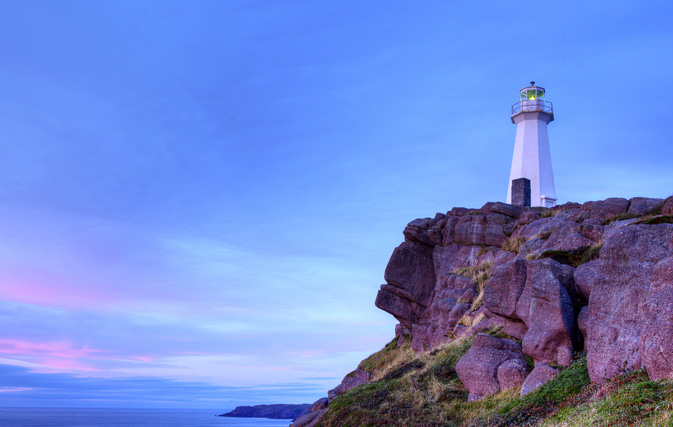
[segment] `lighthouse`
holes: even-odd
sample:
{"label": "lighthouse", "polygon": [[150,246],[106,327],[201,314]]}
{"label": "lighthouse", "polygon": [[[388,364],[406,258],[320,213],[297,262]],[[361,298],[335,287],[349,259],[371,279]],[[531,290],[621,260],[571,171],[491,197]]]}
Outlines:
{"label": "lighthouse", "polygon": [[[547,125],[554,120],[554,115],[552,103],[545,100],[545,89],[530,81],[530,85],[520,90],[520,101],[512,106],[511,122],[517,125],[514,150],[510,174],[507,198],[507,204],[516,203],[527,205],[529,200],[531,206],[554,207],[556,203],[556,198],[548,136]],[[528,191],[528,187],[530,192],[529,198],[516,193],[519,191]],[[520,200],[527,200],[522,204]],[[513,182],[515,190],[513,194]]]}

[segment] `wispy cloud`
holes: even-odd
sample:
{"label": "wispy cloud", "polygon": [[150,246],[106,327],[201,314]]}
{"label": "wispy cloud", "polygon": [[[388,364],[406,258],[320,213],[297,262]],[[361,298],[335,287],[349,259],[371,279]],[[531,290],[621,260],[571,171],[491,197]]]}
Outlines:
{"label": "wispy cloud", "polygon": [[223,409],[233,409],[233,402],[248,401],[252,403],[282,403],[286,402],[305,403],[301,398],[314,393],[320,394],[320,390],[309,382],[271,385],[261,385],[253,387],[225,387],[206,382],[193,382],[147,377],[123,378],[96,378],[55,373],[35,373],[26,368],[6,365],[0,365],[0,374],[3,379],[3,386],[0,390],[0,406],[28,406],[42,403],[38,406],[59,406],[64,400],[76,406],[93,406],[100,405],[112,407],[133,407],[154,406],[159,407],[168,405],[183,407],[219,407]]}

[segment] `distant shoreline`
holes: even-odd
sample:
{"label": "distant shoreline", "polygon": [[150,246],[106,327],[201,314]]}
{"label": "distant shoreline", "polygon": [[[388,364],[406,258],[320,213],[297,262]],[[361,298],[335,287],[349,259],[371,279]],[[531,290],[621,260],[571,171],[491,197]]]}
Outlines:
{"label": "distant shoreline", "polygon": [[273,404],[269,405],[241,406],[235,408],[234,410],[217,416],[224,417],[249,418],[287,419],[292,420],[297,418],[310,410],[312,404]]}

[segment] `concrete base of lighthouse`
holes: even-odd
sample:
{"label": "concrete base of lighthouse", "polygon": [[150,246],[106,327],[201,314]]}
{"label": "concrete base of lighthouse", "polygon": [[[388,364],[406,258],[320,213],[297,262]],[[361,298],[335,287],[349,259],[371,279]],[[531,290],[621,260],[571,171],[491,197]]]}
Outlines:
{"label": "concrete base of lighthouse", "polygon": [[521,111],[511,116],[512,122],[517,125],[515,145],[508,187],[507,203],[512,203],[512,181],[521,178],[527,178],[530,182],[530,188],[531,206],[552,207],[556,205],[556,199],[547,128],[547,124],[553,121],[553,115],[542,111]]}

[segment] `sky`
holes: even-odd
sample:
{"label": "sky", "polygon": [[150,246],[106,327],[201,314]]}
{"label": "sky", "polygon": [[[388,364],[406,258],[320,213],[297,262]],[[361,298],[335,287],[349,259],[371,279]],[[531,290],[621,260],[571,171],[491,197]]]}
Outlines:
{"label": "sky", "polygon": [[3,1],[0,9],[0,406],[81,407],[170,407],[230,409],[238,405],[270,403],[310,403],[322,397],[362,360],[394,338],[395,319],[373,306],[386,264],[408,221],[460,206],[473,207],[505,199],[515,132],[509,116],[519,90],[533,80],[545,89],[556,113],[549,134],[558,203],[640,196],[665,198],[673,194],[672,135],[673,4],[668,1],[557,2],[433,1],[165,1]]}

